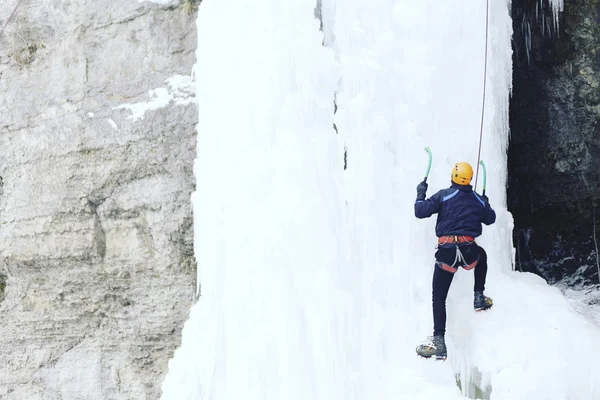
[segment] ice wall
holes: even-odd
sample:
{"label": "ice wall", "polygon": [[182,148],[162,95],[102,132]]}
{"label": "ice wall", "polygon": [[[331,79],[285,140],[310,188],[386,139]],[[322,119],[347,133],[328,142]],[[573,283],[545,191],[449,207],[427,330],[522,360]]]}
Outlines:
{"label": "ice wall", "polygon": [[[548,288],[540,278],[512,273],[511,218],[505,205],[508,94],[511,80],[511,25],[508,2],[490,2],[487,90],[481,156],[488,164],[488,195],[499,216],[496,225],[485,229],[480,242],[489,253],[488,293],[497,301],[493,312],[477,315],[472,308],[472,273],[462,271],[456,276],[448,301],[448,363],[418,359],[413,349],[431,333],[431,280],[435,242],[434,220],[416,220],[412,214],[416,184],[423,179],[427,159],[423,147],[430,146],[434,153],[429,194],[448,185],[451,165],[460,160],[477,163],[482,105],[486,15],[486,3],[476,0],[322,1],[323,33],[314,17],[314,6],[300,0],[226,1],[203,3],[198,19],[199,39],[197,76],[200,117],[196,174],[199,186],[194,198],[196,225],[195,248],[203,294],[185,327],[182,346],[171,362],[169,374],[163,385],[163,399],[328,399],[449,399],[479,396],[496,399],[535,398],[591,398],[598,393],[591,367],[573,377],[568,366],[583,362],[580,355],[569,353],[568,348],[598,339],[598,330],[572,312],[558,291]],[[534,349],[539,345],[558,350],[549,354]],[[560,330],[564,321],[575,336]]]}

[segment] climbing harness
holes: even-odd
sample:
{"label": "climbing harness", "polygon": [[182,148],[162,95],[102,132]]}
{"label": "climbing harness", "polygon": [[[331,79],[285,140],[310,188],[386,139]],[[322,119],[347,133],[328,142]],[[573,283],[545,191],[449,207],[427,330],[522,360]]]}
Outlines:
{"label": "climbing harness", "polygon": [[468,264],[458,246],[456,246],[456,254],[454,262],[450,265],[436,260],[436,264],[441,268],[446,271],[453,273],[457,272],[458,267],[462,266],[466,270],[470,270],[474,268],[477,264],[479,260],[477,260],[470,264]]}
{"label": "climbing harness", "polygon": [[461,243],[471,244],[475,242],[475,237],[460,235],[462,236],[454,235],[451,236],[442,236],[438,238],[438,247],[442,246],[446,244],[454,244],[456,252],[454,262],[450,265],[436,260],[436,264],[441,268],[446,271],[453,273],[457,272],[458,267],[462,266],[466,270],[470,270],[474,268],[478,263],[478,259],[473,262],[469,264],[462,253],[458,244]]}
{"label": "climbing harness", "polygon": [[489,0],[486,0],[486,22],[485,45],[484,73],[483,88],[483,94],[482,109],[481,118],[480,133],[478,155],[476,172],[475,183],[475,190],[477,186],[477,181],[478,175],[481,150],[482,137],[484,120],[485,102],[486,97],[487,65],[488,46],[489,26]]}
{"label": "climbing harness", "polygon": [[470,236],[460,235],[454,235],[450,236],[442,236],[438,238],[438,246],[442,246],[449,243],[467,243],[469,244],[474,242],[475,238]]}

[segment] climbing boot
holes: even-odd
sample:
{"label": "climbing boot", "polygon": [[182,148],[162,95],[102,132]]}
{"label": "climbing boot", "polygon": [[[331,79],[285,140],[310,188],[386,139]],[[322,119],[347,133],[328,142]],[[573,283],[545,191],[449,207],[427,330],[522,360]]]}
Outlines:
{"label": "climbing boot", "polygon": [[429,343],[423,344],[417,347],[416,351],[418,355],[425,358],[429,358],[435,356],[437,360],[446,360],[447,356],[447,351],[444,336],[428,336]]}
{"label": "climbing boot", "polygon": [[475,291],[474,294],[474,308],[476,312],[487,310],[493,306],[493,301],[491,298],[484,296],[483,292],[479,291]]}

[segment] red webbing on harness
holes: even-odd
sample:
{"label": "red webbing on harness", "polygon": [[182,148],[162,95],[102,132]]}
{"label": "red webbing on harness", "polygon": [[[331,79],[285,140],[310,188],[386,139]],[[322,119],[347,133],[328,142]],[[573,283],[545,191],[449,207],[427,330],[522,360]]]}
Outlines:
{"label": "red webbing on harness", "polygon": [[471,243],[475,241],[475,237],[460,235],[461,236],[456,235],[453,235],[449,236],[442,236],[438,238],[438,244],[442,245],[450,243]]}

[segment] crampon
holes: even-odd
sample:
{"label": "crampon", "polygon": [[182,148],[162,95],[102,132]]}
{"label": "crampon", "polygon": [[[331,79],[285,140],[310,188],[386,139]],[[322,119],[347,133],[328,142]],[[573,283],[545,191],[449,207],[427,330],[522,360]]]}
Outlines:
{"label": "crampon", "polygon": [[428,338],[429,342],[420,345],[416,348],[416,352],[420,357],[425,358],[430,358],[434,356],[436,360],[446,360],[447,356],[447,351],[444,338],[443,336],[432,336]]}

